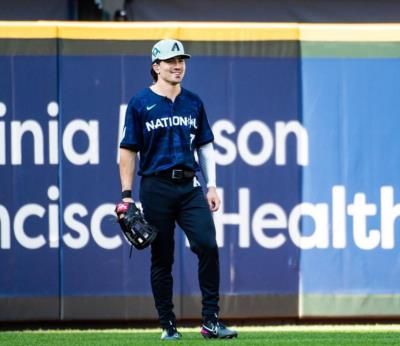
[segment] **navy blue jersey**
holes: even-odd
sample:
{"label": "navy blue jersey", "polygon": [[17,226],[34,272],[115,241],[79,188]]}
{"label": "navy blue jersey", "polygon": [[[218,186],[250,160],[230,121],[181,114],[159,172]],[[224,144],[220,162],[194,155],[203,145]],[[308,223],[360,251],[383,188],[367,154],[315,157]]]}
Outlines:
{"label": "navy blue jersey", "polygon": [[173,103],[169,98],[154,93],[150,88],[146,88],[131,99],[127,108],[123,137],[119,146],[140,153],[139,175],[147,175],[174,167],[183,167],[197,171],[198,167],[194,157],[194,150],[198,147],[213,141],[214,137],[207,118],[203,103],[197,95],[183,88]]}

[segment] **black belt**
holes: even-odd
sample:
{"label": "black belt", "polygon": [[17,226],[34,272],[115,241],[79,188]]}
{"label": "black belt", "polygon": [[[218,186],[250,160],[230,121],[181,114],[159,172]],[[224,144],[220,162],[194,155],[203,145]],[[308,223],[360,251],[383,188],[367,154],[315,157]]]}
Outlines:
{"label": "black belt", "polygon": [[176,180],[185,179],[190,179],[194,177],[195,176],[195,172],[191,170],[177,169],[172,169],[168,170],[160,171],[154,173],[153,175],[156,176],[164,177]]}

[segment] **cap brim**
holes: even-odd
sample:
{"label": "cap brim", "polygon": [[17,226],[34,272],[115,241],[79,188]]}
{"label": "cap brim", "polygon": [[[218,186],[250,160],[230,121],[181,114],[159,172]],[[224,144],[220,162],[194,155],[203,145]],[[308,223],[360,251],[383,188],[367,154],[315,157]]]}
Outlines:
{"label": "cap brim", "polygon": [[180,57],[186,59],[190,59],[191,57],[191,55],[187,54],[180,54],[174,55],[176,54],[170,54],[172,55],[168,55],[161,57],[159,57],[151,61],[153,61],[153,62],[157,60],[164,61],[162,60],[166,60],[176,57]]}

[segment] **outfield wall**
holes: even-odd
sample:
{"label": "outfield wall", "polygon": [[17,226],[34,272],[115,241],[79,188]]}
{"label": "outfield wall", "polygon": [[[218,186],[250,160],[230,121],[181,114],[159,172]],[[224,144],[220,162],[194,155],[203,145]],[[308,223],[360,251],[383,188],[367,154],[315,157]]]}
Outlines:
{"label": "outfield wall", "polygon": [[[137,252],[129,260],[129,248],[115,222],[112,209],[120,197],[117,148],[127,102],[132,95],[150,83],[150,49],[156,40],[168,37],[180,39],[191,54],[184,86],[198,93],[204,100],[215,137],[219,192],[223,203],[215,218],[221,257],[221,314],[226,318],[399,317],[400,291],[397,221],[400,210],[398,115],[400,78],[400,25],[336,25],[241,23],[128,23],[0,22],[0,273],[0,320],[138,320],[155,318],[149,278],[149,251]],[[200,294],[197,282],[196,262],[182,234],[178,230],[174,273],[176,314],[180,318],[198,318],[200,313]]]}

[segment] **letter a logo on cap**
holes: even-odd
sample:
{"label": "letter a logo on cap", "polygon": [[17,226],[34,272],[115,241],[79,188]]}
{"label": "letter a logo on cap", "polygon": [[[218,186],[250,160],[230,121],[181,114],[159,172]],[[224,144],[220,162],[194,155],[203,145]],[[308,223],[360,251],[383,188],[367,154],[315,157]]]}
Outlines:
{"label": "letter a logo on cap", "polygon": [[175,42],[171,50],[172,51],[178,51],[179,53],[180,49],[179,46],[177,42]]}

